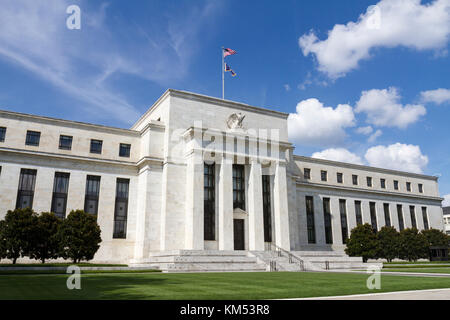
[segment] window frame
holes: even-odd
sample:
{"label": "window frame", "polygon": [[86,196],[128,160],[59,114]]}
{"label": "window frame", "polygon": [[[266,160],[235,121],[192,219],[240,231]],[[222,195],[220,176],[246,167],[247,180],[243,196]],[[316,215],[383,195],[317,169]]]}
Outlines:
{"label": "window frame", "polygon": [[[25,145],[30,146],[39,146],[40,142],[41,132],[37,131],[29,130],[27,130],[26,137]],[[33,142],[32,139],[36,139],[37,140]]]}
{"label": "window frame", "polygon": [[209,164],[204,163],[204,240],[208,241],[212,241],[216,240],[215,235],[215,216],[216,212],[215,207],[216,203],[215,190],[215,163]]}
{"label": "window frame", "polygon": [[245,211],[246,210],[246,206],[245,183],[245,166],[240,164],[233,164],[232,172],[233,194],[233,209],[239,208]]}
{"label": "window frame", "polygon": [[[119,146],[119,157],[121,157],[130,158],[131,154],[131,144],[124,143],[120,143]],[[127,151],[123,154],[122,151],[125,150]]]}
{"label": "window frame", "polygon": [[[102,152],[103,140],[93,139],[91,139],[90,142],[90,153],[97,154],[102,154]],[[96,144],[99,145],[100,145],[99,151],[92,147]]]}
{"label": "window frame", "polygon": [[7,127],[0,127],[0,142],[5,142],[6,136]]}
{"label": "window frame", "polygon": [[321,170],[321,181],[326,182],[328,181],[328,171],[325,170]]}
{"label": "window frame", "polygon": [[[71,150],[73,141],[73,136],[65,135],[60,135],[59,144],[59,149],[62,150]],[[63,139],[67,139],[65,138],[71,138],[66,140],[71,142],[70,143],[68,146],[64,146],[62,143]]]}
{"label": "window frame", "polygon": [[344,178],[343,173],[339,172],[338,171],[336,176],[337,180],[337,183],[343,184],[344,182]]}

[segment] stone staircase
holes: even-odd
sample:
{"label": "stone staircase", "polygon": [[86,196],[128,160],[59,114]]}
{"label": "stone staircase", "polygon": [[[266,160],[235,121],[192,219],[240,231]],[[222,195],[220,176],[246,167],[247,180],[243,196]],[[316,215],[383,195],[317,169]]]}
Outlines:
{"label": "stone staircase", "polygon": [[382,263],[363,263],[362,257],[351,257],[347,255],[344,251],[291,251],[292,254],[301,259],[307,264],[312,271],[327,270],[365,270],[369,266],[375,266],[382,267]]}

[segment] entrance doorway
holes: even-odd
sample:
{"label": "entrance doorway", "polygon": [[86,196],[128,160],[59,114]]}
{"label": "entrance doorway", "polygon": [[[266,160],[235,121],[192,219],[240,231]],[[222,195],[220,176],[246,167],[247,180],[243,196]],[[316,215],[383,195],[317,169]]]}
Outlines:
{"label": "entrance doorway", "polygon": [[234,250],[245,250],[245,238],[244,223],[244,219],[234,219]]}

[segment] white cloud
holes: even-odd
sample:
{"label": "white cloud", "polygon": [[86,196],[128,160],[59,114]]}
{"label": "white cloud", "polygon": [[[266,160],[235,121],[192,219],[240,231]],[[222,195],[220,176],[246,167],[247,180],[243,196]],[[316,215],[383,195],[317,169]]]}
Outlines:
{"label": "white cloud", "polygon": [[442,207],[450,206],[450,194],[445,195],[443,197],[444,199],[442,203]]}
{"label": "white cloud", "polygon": [[284,86],[283,86],[286,92],[290,91],[291,89],[290,85],[288,84],[284,84]]}
{"label": "white cloud", "polygon": [[314,158],[329,160],[350,163],[363,165],[363,162],[360,157],[344,148],[329,148],[331,149],[322,150],[324,151],[314,153],[312,156]]}
{"label": "white cloud", "polygon": [[380,130],[378,130],[371,135],[370,136],[367,141],[370,143],[372,143],[376,141],[376,139],[382,135],[382,131]]}
{"label": "white cloud", "polygon": [[339,105],[335,108],[325,107],[318,99],[313,98],[299,102],[296,108],[296,113],[291,113],[288,118],[288,126],[289,138],[293,141],[304,145],[323,146],[335,146],[341,144],[346,138],[345,128],[355,126],[355,119],[353,109],[348,105]]}
{"label": "white cloud", "polygon": [[410,172],[417,173],[422,173],[428,163],[428,157],[422,154],[419,146],[398,143],[387,146],[376,146],[368,149],[365,155],[365,158],[370,166],[378,167]]}
{"label": "white cloud", "polygon": [[399,103],[400,97],[396,88],[391,87],[391,88],[382,90],[374,89],[367,91],[363,91],[359,100],[356,104],[355,112],[359,113],[363,112],[367,114],[367,122],[377,126],[382,126],[404,128],[418,120],[422,116],[426,114],[426,108],[422,105],[403,105]]}
{"label": "white cloud", "polygon": [[368,126],[364,127],[360,127],[356,129],[356,132],[359,134],[368,135],[372,133],[373,132],[373,128],[371,126]]}
{"label": "white cloud", "polygon": [[374,7],[369,7],[366,13],[361,14],[357,22],[349,22],[345,25],[337,24],[328,33],[328,39],[320,41],[314,31],[299,37],[299,44],[305,56],[313,54],[317,60],[319,70],[325,73],[332,78],[337,78],[358,67],[359,61],[371,58],[372,49],[381,47],[390,48],[401,46],[417,50],[444,50],[449,39],[450,29],[450,0],[437,0],[428,4],[421,4],[421,0],[382,0]]}
{"label": "white cloud", "polygon": [[439,105],[441,104],[450,102],[450,89],[446,89],[440,88],[439,89],[426,91],[421,92],[421,98],[423,102],[428,103],[426,102],[431,102]]}

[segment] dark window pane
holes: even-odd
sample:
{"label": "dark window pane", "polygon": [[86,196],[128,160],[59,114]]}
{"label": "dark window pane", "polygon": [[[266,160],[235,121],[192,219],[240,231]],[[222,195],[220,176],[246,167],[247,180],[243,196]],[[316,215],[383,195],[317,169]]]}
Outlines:
{"label": "dark window pane", "polygon": [[100,176],[94,176],[88,175],[87,178],[86,183],[85,200],[84,211],[91,214],[96,215],[98,214],[99,188],[100,190]]}
{"label": "dark window pane", "polygon": [[427,209],[426,207],[422,207],[422,215],[423,219],[424,229],[427,230],[429,229],[429,224],[428,220]]}
{"label": "dark window pane", "polygon": [[352,175],[352,179],[353,185],[358,185],[358,176],[356,175]]}
{"label": "dark window pane", "polygon": [[306,196],[305,201],[306,199],[306,205],[307,225],[307,229],[308,243],[312,244],[316,242],[315,235],[315,227],[314,210],[313,197],[309,196]]}
{"label": "dark window pane", "polygon": [[418,187],[419,193],[423,193],[423,184],[418,184]]}
{"label": "dark window pane", "polygon": [[348,235],[347,213],[346,210],[346,200],[342,199],[339,200],[340,211],[341,223],[342,239],[344,244],[347,243]]}
{"label": "dark window pane", "polygon": [[264,234],[264,241],[267,242],[272,242],[272,237],[271,204],[271,195],[270,180],[270,176],[266,175],[262,175],[263,197],[263,212]]}
{"label": "dark window pane", "polygon": [[395,190],[399,190],[399,182],[396,180],[394,180],[394,188]]}
{"label": "dark window pane", "polygon": [[311,170],[308,168],[304,168],[304,179],[311,179],[311,175],[309,174],[311,174]]}
{"label": "dark window pane", "polygon": [[325,239],[327,244],[331,244],[333,243],[332,234],[331,212],[330,205],[330,199],[328,198],[324,198],[323,201],[324,222],[325,232]]}
{"label": "dark window pane", "polygon": [[63,219],[65,218],[67,201],[67,197],[69,180],[70,174],[68,173],[55,173],[52,201],[51,212],[55,213],[55,215]]}
{"label": "dark window pane", "polygon": [[22,209],[27,207],[32,208],[34,192],[37,170],[29,169],[21,169],[19,180],[19,185],[17,198],[16,203],[16,208],[20,208]]}
{"label": "dark window pane", "polygon": [[60,138],[59,145],[59,149],[66,150],[71,150],[72,142],[73,137],[71,136],[61,135]]}
{"label": "dark window pane", "polygon": [[215,164],[210,165],[206,164],[204,166],[204,240],[215,240]]}
{"label": "dark window pane", "polygon": [[129,179],[118,178],[116,185],[116,196],[114,218],[114,223],[113,238],[126,238],[126,227],[128,207],[129,183]]}
{"label": "dark window pane", "polygon": [[122,157],[130,157],[130,153],[131,145],[129,144],[125,144],[121,143],[120,145],[119,156]]}
{"label": "dark window pane", "polygon": [[368,187],[372,187],[372,178],[371,177],[367,177],[367,185]]}
{"label": "dark window pane", "polygon": [[244,165],[235,165],[237,164],[233,165],[233,201],[234,199],[233,208],[239,208],[243,210],[245,210],[245,180],[244,175],[245,169]]}
{"label": "dark window pane", "polygon": [[327,181],[327,171],[323,171],[322,169],[321,174],[321,180],[323,181]]}
{"label": "dark window pane", "polygon": [[6,127],[0,127],[0,142],[4,142],[5,141],[6,131]]}
{"label": "dark window pane", "polygon": [[371,223],[372,229],[376,232],[378,229],[377,223],[376,212],[375,202],[371,202],[369,203],[370,211]]}
{"label": "dark window pane", "polygon": [[339,183],[343,183],[343,174],[341,173],[337,173],[337,182]]}
{"label": "dark window pane", "polygon": [[402,205],[397,205],[397,211],[399,223],[399,229],[400,231],[404,230],[404,225],[403,212]]}
{"label": "dark window pane", "polygon": [[411,184],[412,183],[408,182],[407,181],[406,186],[407,191],[411,191]]}
{"label": "dark window pane", "polygon": [[410,214],[411,218],[412,228],[416,228],[417,230],[417,226],[415,212],[415,206],[410,206]]}
{"label": "dark window pane", "polygon": [[26,140],[26,145],[35,146],[39,146],[40,138],[40,132],[32,131],[27,131]]}
{"label": "dark window pane", "polygon": [[384,179],[380,179],[380,182],[381,188],[385,189],[386,187],[386,180]]}
{"label": "dark window pane", "polygon": [[362,223],[362,214],[361,201],[355,201],[355,211],[356,221],[358,225],[361,225]]}
{"label": "dark window pane", "polygon": [[384,207],[385,224],[387,226],[391,226],[390,211],[390,207],[388,203],[384,203],[383,207]]}
{"label": "dark window pane", "polygon": [[91,141],[90,148],[90,152],[93,153],[101,154],[102,150],[102,141],[100,140],[96,140],[92,139]]}

